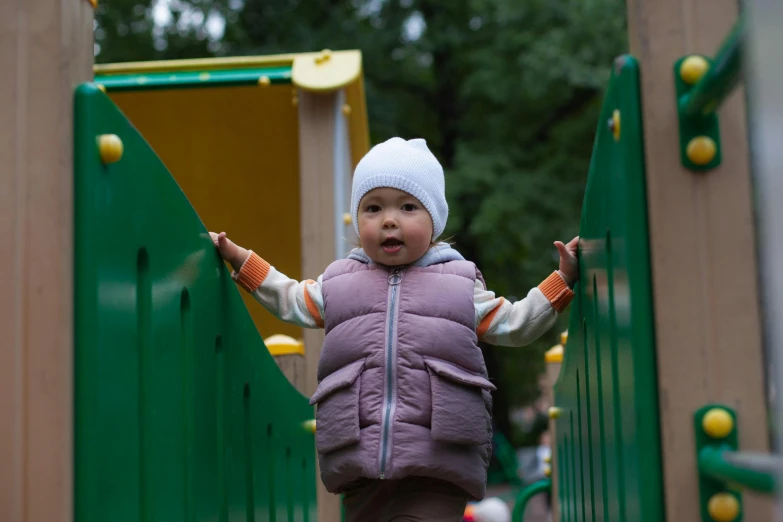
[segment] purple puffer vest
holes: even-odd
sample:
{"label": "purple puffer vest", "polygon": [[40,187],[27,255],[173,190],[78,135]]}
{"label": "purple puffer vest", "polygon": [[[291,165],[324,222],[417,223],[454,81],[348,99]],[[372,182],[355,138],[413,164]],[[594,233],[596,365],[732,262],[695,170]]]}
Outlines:
{"label": "purple puffer vest", "polygon": [[479,274],[473,262],[455,260],[394,270],[353,258],[333,262],[323,274],[324,315],[326,335],[318,367],[318,387],[310,402],[317,405],[316,441],[323,484],[329,492],[338,493],[356,479],[398,479],[408,476],[435,477],[455,483],[476,500],[485,496],[488,463],[491,452],[491,392],[496,388],[489,381],[475,331],[474,284]]}

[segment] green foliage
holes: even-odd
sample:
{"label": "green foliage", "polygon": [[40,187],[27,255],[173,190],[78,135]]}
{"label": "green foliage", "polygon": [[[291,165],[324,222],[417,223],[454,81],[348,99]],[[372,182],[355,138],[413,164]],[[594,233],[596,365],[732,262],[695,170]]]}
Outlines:
{"label": "green foliage", "polygon": [[[558,266],[553,240],[568,240],[578,233],[583,191],[604,87],[613,57],[626,51],[625,4],[620,0],[355,0],[180,0],[171,4],[175,10],[168,26],[153,28],[151,0],[114,0],[100,4],[97,14],[96,42],[100,45],[99,62],[273,53],[356,48],[363,51],[371,135],[373,143],[395,136],[424,137],[447,171],[447,192],[451,213],[447,231],[460,251],[479,265],[490,287],[502,296],[520,298]],[[502,384],[499,402],[506,405],[526,403],[537,395],[537,376],[543,369],[542,352],[554,343],[569,318],[561,317],[557,327],[531,347],[523,349],[489,348],[485,353]],[[205,29],[211,16],[225,20],[224,34],[216,40]]]}

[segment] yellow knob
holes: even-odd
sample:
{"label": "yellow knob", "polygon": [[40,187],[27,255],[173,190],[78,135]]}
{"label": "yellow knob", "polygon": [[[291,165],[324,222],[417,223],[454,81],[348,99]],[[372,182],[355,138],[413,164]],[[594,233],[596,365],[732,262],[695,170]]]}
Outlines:
{"label": "yellow knob", "polygon": [[710,138],[706,136],[699,136],[690,140],[686,148],[686,155],[691,162],[697,165],[708,165],[715,157],[717,150],[715,142]]}
{"label": "yellow knob", "polygon": [[548,456],[544,457],[543,461],[548,464],[551,463],[551,456]]}
{"label": "yellow knob", "polygon": [[680,76],[683,81],[690,85],[697,83],[709,69],[709,63],[703,57],[694,55],[695,56],[690,56],[681,62],[680,69]]}
{"label": "yellow knob", "polygon": [[114,134],[105,134],[99,136],[98,140],[99,150],[101,161],[105,164],[114,163],[120,160],[123,154],[123,144],[120,138]]}
{"label": "yellow knob", "polygon": [[704,416],[702,420],[702,427],[707,435],[715,439],[722,439],[731,433],[734,427],[734,421],[731,415],[724,408],[711,408]]}
{"label": "yellow knob", "polygon": [[352,111],[352,109],[350,105],[348,104],[344,104],[342,108],[342,112],[344,116],[350,116]]}
{"label": "yellow knob", "polygon": [[269,77],[265,75],[261,76],[258,80],[258,85],[264,87],[265,87],[269,86],[271,82]]}
{"label": "yellow knob", "polygon": [[555,419],[559,418],[562,412],[561,408],[552,406],[548,410],[548,415],[550,419]]}
{"label": "yellow knob", "polygon": [[304,422],[303,426],[305,430],[311,433],[315,433],[316,431],[316,421],[315,419],[311,419]]}
{"label": "yellow knob", "polygon": [[544,469],[544,475],[548,477],[551,476],[551,468],[550,466],[546,466]]}
{"label": "yellow knob", "polygon": [[737,519],[740,509],[739,502],[735,496],[729,493],[724,492],[713,495],[708,501],[707,510],[710,517],[716,522],[732,522]]}
{"label": "yellow knob", "polygon": [[305,355],[304,341],[295,339],[287,335],[275,334],[263,340],[270,354],[274,356],[298,354]]}
{"label": "yellow knob", "polygon": [[619,110],[615,109],[612,115],[612,131],[615,141],[619,141],[621,133],[621,115]]}
{"label": "yellow knob", "polygon": [[345,225],[349,225],[352,224],[352,218],[351,214],[346,212],[346,213],[343,214],[343,221]]}
{"label": "yellow knob", "polygon": [[328,49],[325,49],[320,52],[318,56],[315,57],[315,61],[317,65],[320,65],[324,63],[329,61],[331,59],[332,51]]}
{"label": "yellow knob", "polygon": [[564,349],[562,344],[558,344],[548,350],[545,354],[545,362],[550,363],[562,363],[563,359],[563,355]]}

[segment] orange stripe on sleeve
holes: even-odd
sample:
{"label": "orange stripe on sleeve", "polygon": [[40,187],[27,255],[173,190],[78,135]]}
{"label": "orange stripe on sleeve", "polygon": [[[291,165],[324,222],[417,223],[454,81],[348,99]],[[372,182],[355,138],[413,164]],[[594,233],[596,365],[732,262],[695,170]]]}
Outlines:
{"label": "orange stripe on sleeve", "polygon": [[492,321],[501,307],[505,301],[504,297],[500,297],[500,303],[482,319],[478,327],[476,333],[480,340],[483,336],[489,329]]}
{"label": "orange stripe on sleeve", "polygon": [[544,295],[547,298],[558,313],[562,312],[570,303],[574,296],[573,292],[557,272],[552,272],[538,287]]}
{"label": "orange stripe on sleeve", "polygon": [[308,280],[305,282],[304,297],[306,306],[308,311],[315,321],[318,327],[323,328],[324,326],[324,322],[321,316],[315,303],[312,299],[307,290],[307,285],[316,283],[312,280]]}
{"label": "orange stripe on sleeve", "polygon": [[256,254],[251,251],[250,255],[241,268],[236,278],[237,282],[248,292],[254,292],[263,282],[266,278],[270,270],[271,265]]}

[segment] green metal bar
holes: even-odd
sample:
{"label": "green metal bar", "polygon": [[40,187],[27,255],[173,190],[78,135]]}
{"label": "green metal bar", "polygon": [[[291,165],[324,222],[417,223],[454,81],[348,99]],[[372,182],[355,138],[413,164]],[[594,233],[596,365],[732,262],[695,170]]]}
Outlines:
{"label": "green metal bar", "polygon": [[512,515],[512,522],[524,522],[524,513],[528,502],[536,495],[543,492],[551,491],[551,479],[546,479],[535,482],[520,491],[516,499]]}
{"label": "green metal bar", "polygon": [[741,80],[743,44],[746,25],[742,14],[728,35],[725,39],[716,55],[712,60],[712,65],[690,92],[682,96],[678,102],[682,114],[687,117],[691,117],[699,115],[705,116],[715,112],[720,105]]}
{"label": "green metal bar", "polygon": [[222,87],[235,86],[248,86],[257,85],[262,77],[268,77],[270,85],[275,84],[291,84],[291,67],[275,67],[273,68],[262,68],[231,70],[199,71],[182,71],[166,73],[107,75],[96,76],[95,83],[102,85],[109,91],[125,91],[182,88]]}
{"label": "green metal bar", "polygon": [[698,466],[700,474],[714,480],[725,483],[742,486],[755,491],[765,493],[773,493],[776,489],[775,470],[780,464],[780,459],[769,455],[736,452],[725,446],[706,446],[700,452],[698,458]]}

